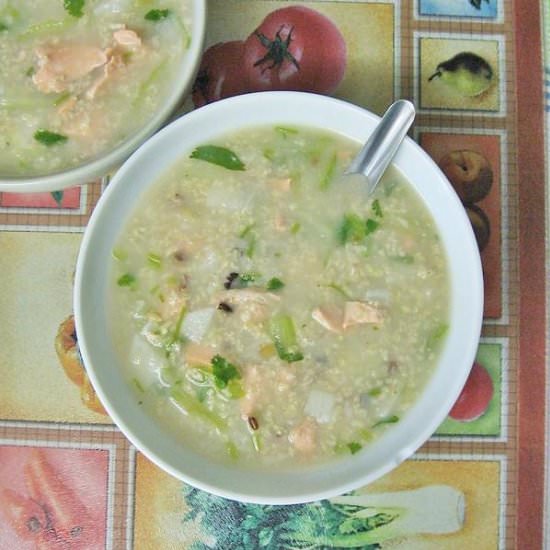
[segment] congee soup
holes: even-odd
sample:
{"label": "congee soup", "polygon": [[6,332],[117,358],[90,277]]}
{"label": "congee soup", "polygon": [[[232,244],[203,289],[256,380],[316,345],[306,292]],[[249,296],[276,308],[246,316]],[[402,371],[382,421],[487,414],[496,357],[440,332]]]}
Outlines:
{"label": "congee soup", "polygon": [[166,98],[190,40],[189,3],[185,0],[47,0],[23,1],[0,0],[0,159],[0,176],[34,176],[50,174],[77,166],[115,147],[132,135],[156,114]]}
{"label": "congee soup", "polygon": [[250,468],[286,468],[358,453],[400,420],[418,399],[436,365],[448,325],[449,280],[446,257],[433,220],[415,190],[394,167],[389,169],[373,196],[368,198],[360,181],[342,175],[359,145],[338,135],[307,128],[263,127],[246,129],[197,147],[169,169],[142,198],[113,248],[110,329],[137,401],[183,444],[212,459],[232,461]]}

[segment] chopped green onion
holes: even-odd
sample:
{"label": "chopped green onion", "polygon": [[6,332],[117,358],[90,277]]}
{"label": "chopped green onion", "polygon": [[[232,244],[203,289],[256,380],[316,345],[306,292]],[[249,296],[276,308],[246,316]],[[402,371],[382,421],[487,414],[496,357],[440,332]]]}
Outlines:
{"label": "chopped green onion", "polygon": [[274,160],[275,156],[275,152],[273,149],[269,148],[265,148],[263,151],[263,155],[267,160],[272,161]]}
{"label": "chopped green onion", "polygon": [[398,262],[405,264],[413,264],[415,260],[414,261],[414,256],[410,255],[399,255],[395,256],[390,256],[390,260]]}
{"label": "chopped green onion", "polygon": [[242,284],[243,282],[244,286],[247,286],[249,282],[250,283],[255,281],[261,277],[262,276],[258,273],[254,272],[247,272],[240,275],[239,274],[239,279]]}
{"label": "chopped green onion", "polygon": [[253,446],[256,452],[260,452],[262,448],[262,444],[260,436],[258,432],[254,431],[251,435],[251,438]]}
{"label": "chopped green onion", "polygon": [[118,248],[114,248],[111,253],[113,258],[116,260],[121,261],[127,259],[127,253],[123,250]]}
{"label": "chopped green onion", "polygon": [[213,145],[204,145],[198,147],[191,153],[190,158],[196,159],[211,163],[225,168],[231,170],[241,171],[245,170],[245,165],[234,152],[224,147]]}
{"label": "chopped green onion", "polygon": [[43,21],[30,26],[18,36],[22,39],[29,39],[45,35],[53,35],[73,25],[76,19],[68,17],[63,20],[51,21],[53,20]]}
{"label": "chopped green onion", "polygon": [[381,425],[397,423],[399,421],[399,417],[396,415],[394,415],[383,418],[375,423],[372,428],[377,427]]}
{"label": "chopped green onion", "polygon": [[145,14],[144,18],[149,21],[153,21],[156,22],[166,18],[171,14],[171,10],[167,9],[152,9]]}
{"label": "chopped green onion", "polygon": [[156,268],[160,268],[161,266],[161,257],[158,255],[153,253],[149,253],[147,257],[148,262],[152,267]]}
{"label": "chopped green onion", "polygon": [[270,322],[269,329],[270,335],[275,346],[279,358],[290,363],[291,362],[299,361],[303,359],[303,354],[299,348],[297,342],[296,334],[292,318],[288,315],[279,313],[275,315]]}
{"label": "chopped green onion", "polygon": [[267,290],[273,291],[274,290],[278,290],[284,287],[285,285],[281,280],[275,277],[271,279],[270,279],[267,284],[266,286]]}
{"label": "chopped green onion", "polygon": [[239,235],[239,238],[244,238],[248,235],[255,225],[255,223],[251,223],[244,228]]}
{"label": "chopped green onion", "polygon": [[[65,92],[61,94],[60,94],[54,102],[53,104],[56,108],[57,107],[63,103],[72,96],[70,92]],[[34,68],[31,69],[34,71]]]}
{"label": "chopped green onion", "polygon": [[321,180],[320,185],[320,189],[324,190],[328,188],[334,177],[334,173],[337,165],[337,155],[338,154],[334,153],[329,162]]}
{"label": "chopped green onion", "polygon": [[134,284],[136,280],[135,276],[129,273],[125,273],[127,274],[122,275],[117,281],[118,286],[130,286]]}
{"label": "chopped green onion", "polygon": [[169,345],[173,344],[179,339],[182,325],[186,314],[187,310],[185,306],[182,306],[181,310],[180,310],[176,324],[170,340]]}
{"label": "chopped green onion", "polygon": [[227,384],[227,388],[229,395],[232,399],[239,399],[243,397],[246,393],[242,384],[240,380],[234,379],[230,379]]}
{"label": "chopped green onion", "polygon": [[84,15],[83,11],[85,0],[64,0],[63,4],[65,9],[68,13],[74,17],[79,18]]}
{"label": "chopped green onion", "polygon": [[282,136],[286,138],[289,135],[298,133],[298,130],[294,128],[281,126],[275,126],[275,131],[279,132]]}
{"label": "chopped green onion", "polygon": [[290,230],[291,234],[296,234],[300,231],[301,227],[301,225],[299,222],[295,222],[291,225]]}
{"label": "chopped green onion", "polygon": [[34,139],[39,142],[46,146],[50,146],[63,143],[68,140],[67,136],[53,132],[43,129],[38,129],[34,135]]}
{"label": "chopped green onion", "polygon": [[190,416],[194,416],[203,420],[209,423],[221,431],[226,430],[227,426],[224,420],[220,416],[209,410],[206,406],[191,395],[185,392],[181,388],[175,387],[171,387],[169,393],[170,397],[180,409]]}
{"label": "chopped green onion", "polygon": [[237,448],[233,442],[229,441],[226,444],[226,448],[227,454],[231,460],[237,460],[239,457],[239,453]]}
{"label": "chopped green onion", "polygon": [[351,297],[349,293],[341,286],[335,283],[330,283],[325,286],[328,288],[330,288],[336,291],[340,294],[345,298],[349,300],[351,299]]}
{"label": "chopped green onion", "polygon": [[371,397],[375,397],[379,396],[382,392],[382,389],[379,387],[375,387],[377,388],[373,388],[367,392],[367,395]]}
{"label": "chopped green onion", "polygon": [[442,323],[435,328],[429,335],[427,339],[426,345],[427,351],[433,351],[440,343],[446,335],[449,327],[446,323]]}
{"label": "chopped green onion", "polygon": [[145,389],[143,387],[141,383],[138,379],[134,377],[132,380],[132,381],[137,389],[140,393],[145,393]]}

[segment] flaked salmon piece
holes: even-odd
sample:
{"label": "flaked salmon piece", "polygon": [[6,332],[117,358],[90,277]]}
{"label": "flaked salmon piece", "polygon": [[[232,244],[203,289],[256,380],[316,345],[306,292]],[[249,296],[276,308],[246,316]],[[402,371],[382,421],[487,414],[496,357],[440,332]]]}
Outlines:
{"label": "flaked salmon piece", "polygon": [[274,222],[274,227],[276,231],[281,232],[286,230],[288,226],[284,217],[280,212],[275,213]]}
{"label": "flaked salmon piece", "polygon": [[88,100],[93,100],[98,91],[104,84],[116,69],[117,69],[123,65],[122,56],[115,54],[110,57],[108,63],[103,66],[103,71],[99,77],[94,81],[90,87],[86,90],[85,95]]}
{"label": "flaked salmon piece", "polygon": [[141,47],[142,41],[138,34],[134,31],[130,29],[123,28],[115,31],[113,34],[114,39],[117,44],[126,48],[135,49]]}
{"label": "flaked salmon piece", "polygon": [[184,352],[185,360],[188,365],[210,365],[212,358],[216,355],[216,351],[209,346],[193,343],[191,342],[186,345]]}
{"label": "flaked salmon piece", "polygon": [[297,426],[290,432],[288,438],[290,443],[294,446],[296,450],[303,454],[309,455],[315,451],[317,442],[317,430],[318,426],[316,421],[312,417],[308,416]]}
{"label": "flaked salmon piece", "polygon": [[268,180],[268,184],[274,189],[281,191],[286,192],[290,191],[291,185],[291,178],[272,178]]}
{"label": "flaked salmon piece", "polygon": [[72,44],[71,45],[51,46],[38,47],[35,51],[37,58],[38,67],[32,79],[38,90],[44,93],[59,93],[65,91],[71,83],[85,76],[97,68],[106,64],[108,60],[106,53],[98,47]]}
{"label": "flaked salmon piece", "polygon": [[335,307],[316,307],[312,313],[312,318],[326,329],[336,333],[341,333],[343,330],[343,313]]}
{"label": "flaked salmon piece", "polygon": [[359,324],[377,324],[383,322],[383,314],[378,306],[364,302],[354,301],[349,301],[345,303],[343,324],[343,329]]}

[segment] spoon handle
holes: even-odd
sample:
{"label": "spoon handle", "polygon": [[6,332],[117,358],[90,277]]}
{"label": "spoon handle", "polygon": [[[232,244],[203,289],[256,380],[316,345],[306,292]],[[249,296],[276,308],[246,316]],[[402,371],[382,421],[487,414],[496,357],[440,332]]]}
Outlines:
{"label": "spoon handle", "polygon": [[371,194],[397,151],[415,117],[415,109],[413,104],[406,100],[398,100],[388,108],[373,133],[347,169],[346,174],[361,173],[367,178],[367,193]]}

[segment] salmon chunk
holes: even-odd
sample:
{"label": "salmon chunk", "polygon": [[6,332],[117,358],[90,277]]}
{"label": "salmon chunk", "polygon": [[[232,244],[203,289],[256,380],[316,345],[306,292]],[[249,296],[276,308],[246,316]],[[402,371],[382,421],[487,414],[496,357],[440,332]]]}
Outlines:
{"label": "salmon chunk", "polygon": [[37,48],[35,52],[37,59],[38,67],[32,79],[38,90],[44,93],[60,93],[68,89],[69,85],[90,73],[95,69],[106,64],[108,60],[106,53],[99,48],[89,46],[72,44],[57,46],[45,46]]}
{"label": "salmon chunk", "polygon": [[344,311],[343,328],[346,329],[351,326],[359,324],[377,324],[383,321],[383,316],[381,310],[376,305],[357,301],[350,301],[346,302]]}
{"label": "salmon chunk", "polygon": [[317,442],[317,428],[318,426],[316,422],[313,418],[308,416],[297,426],[289,433],[289,440],[296,450],[304,454],[311,454],[315,451]]}

